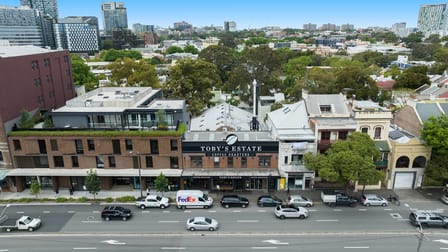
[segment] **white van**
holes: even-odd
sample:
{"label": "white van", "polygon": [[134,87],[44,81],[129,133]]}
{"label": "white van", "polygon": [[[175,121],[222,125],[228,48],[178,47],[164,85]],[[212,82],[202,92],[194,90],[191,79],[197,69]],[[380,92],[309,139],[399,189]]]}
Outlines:
{"label": "white van", "polygon": [[176,203],[177,207],[182,209],[189,208],[208,208],[212,207],[213,203],[213,199],[206,194],[199,190],[179,190],[176,195]]}

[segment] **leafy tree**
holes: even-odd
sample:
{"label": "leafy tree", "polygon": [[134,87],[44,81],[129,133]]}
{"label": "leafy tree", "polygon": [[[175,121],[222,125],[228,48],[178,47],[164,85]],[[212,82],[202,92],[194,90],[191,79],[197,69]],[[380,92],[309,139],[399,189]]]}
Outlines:
{"label": "leafy tree", "polygon": [[221,86],[221,81],[218,70],[215,65],[199,59],[197,60],[185,59],[187,60],[179,60],[176,65],[170,68],[168,80],[164,88],[169,98],[181,98],[185,99],[188,106],[188,110],[195,116],[199,114],[203,109],[212,105],[210,100],[213,96],[211,92],[212,88]]}
{"label": "leafy tree", "polygon": [[435,50],[433,54],[433,59],[438,62],[443,63],[448,63],[448,48],[439,48]]}
{"label": "leafy tree", "polygon": [[348,97],[352,97],[352,95],[355,95],[356,99],[365,100],[372,99],[370,100],[376,101],[378,96],[378,88],[375,82],[369,75],[365,68],[354,65],[352,66],[346,67],[336,70],[336,80],[335,84],[339,92],[343,90],[348,90],[347,95]]}
{"label": "leafy tree", "polygon": [[433,75],[442,75],[448,68],[448,62],[446,63],[437,62],[430,67],[428,71],[428,74]]}
{"label": "leafy tree", "polygon": [[155,87],[159,87],[159,81],[156,74],[154,66],[147,63],[143,60],[136,61],[136,60],[130,58],[126,58],[117,60],[106,67],[111,70],[112,74],[111,79],[120,85],[123,79],[127,79],[127,85],[130,86]]}
{"label": "leafy tree", "polygon": [[24,129],[28,129],[33,128],[34,124],[34,121],[29,112],[25,110],[22,110],[20,118],[18,123],[18,127]]}
{"label": "leafy tree", "polygon": [[116,61],[117,59],[126,58],[130,58],[135,59],[137,60],[142,59],[142,55],[140,52],[133,50],[120,50],[110,49],[108,50],[104,50],[100,52],[100,59],[104,60],[105,61]]}
{"label": "leafy tree", "polygon": [[423,182],[423,185],[432,186],[445,186],[448,182],[448,167],[446,164],[448,163],[448,159],[447,155],[440,153],[436,151],[432,151],[431,158],[427,164],[425,170],[425,174]]}
{"label": "leafy tree", "polygon": [[98,79],[90,70],[89,66],[87,66],[82,58],[77,55],[73,54],[71,54],[71,58],[73,77],[74,84],[78,86],[84,85],[85,87],[87,92],[88,92],[98,87]]}
{"label": "leafy tree", "polygon": [[219,70],[219,74],[221,78],[222,83],[224,83],[228,80],[231,70],[236,66],[238,59],[236,52],[231,48],[226,46],[220,45],[212,45],[202,50],[199,54],[199,58],[203,60],[214,64]]}
{"label": "leafy tree", "polygon": [[169,191],[168,190],[168,184],[169,182],[165,175],[161,172],[158,177],[157,176],[154,182],[155,187],[157,191],[162,192],[162,194],[163,196],[163,192]]}
{"label": "leafy tree", "polygon": [[177,46],[171,46],[166,49],[166,54],[168,54],[181,53],[185,51],[181,48]]}
{"label": "leafy tree", "polygon": [[158,57],[153,57],[147,62],[150,64],[155,65],[162,64],[162,60]]}
{"label": "leafy tree", "polygon": [[30,189],[30,193],[36,197],[37,198],[41,191],[41,187],[40,183],[36,180],[33,180],[31,183]]}
{"label": "leafy tree", "polygon": [[407,36],[407,37],[401,39],[406,43],[409,44],[414,44],[422,42],[423,38],[424,38],[424,34],[421,32],[415,32],[417,33],[412,33]]}
{"label": "leafy tree", "polygon": [[166,111],[161,109],[156,112],[156,117],[158,125],[157,124],[158,129],[167,129],[168,123],[167,125],[166,116]]}
{"label": "leafy tree", "polygon": [[296,76],[297,78],[301,78],[305,75],[306,67],[310,65],[312,62],[312,60],[310,56],[301,56],[289,60],[288,63],[284,64],[283,67],[284,71],[286,74]]}
{"label": "leafy tree", "polygon": [[431,83],[428,76],[427,77],[428,68],[425,66],[415,66],[408,69],[404,70],[402,74],[396,79],[396,83],[394,85],[394,89],[402,88],[415,89],[416,89],[424,84],[429,84]]}
{"label": "leafy tree", "polygon": [[237,47],[236,37],[235,37],[234,33],[228,32],[224,33],[221,33],[219,36],[219,40],[220,38],[219,44],[220,46],[224,46],[232,49]]}
{"label": "leafy tree", "polygon": [[196,54],[196,56],[199,52],[199,51],[195,46],[191,45],[186,45],[183,50],[185,53],[189,53]]}
{"label": "leafy tree", "polygon": [[373,162],[380,157],[380,152],[376,147],[373,140],[365,133],[355,132],[344,141],[338,141],[332,145],[325,155],[321,154],[315,155],[311,153],[307,153],[304,157],[305,165],[312,170],[317,171],[320,177],[326,180],[343,184],[347,190],[354,181],[358,181],[364,185],[370,183],[379,181],[384,178],[384,174],[380,171],[376,170],[375,164]]}
{"label": "leafy tree", "polygon": [[96,194],[100,191],[101,187],[101,182],[97,175],[96,171],[93,170],[93,169],[89,169],[91,170],[87,171],[87,175],[85,178],[85,186],[87,191],[91,194],[92,194],[94,199],[96,198]]}
{"label": "leafy tree", "polygon": [[440,48],[442,46],[441,45],[437,43],[433,44],[423,43],[419,43],[417,44],[413,44],[411,47],[412,51],[411,56],[412,54],[412,59],[417,60],[426,60],[428,61],[433,60],[432,56],[436,50]]}
{"label": "leafy tree", "polygon": [[395,65],[390,66],[384,73],[384,76],[387,77],[392,77],[392,79],[396,79],[401,75],[401,71],[398,67],[398,66],[394,64]]}
{"label": "leafy tree", "polygon": [[423,123],[423,127],[421,132],[421,136],[426,145],[433,147],[433,151],[444,154],[448,154],[448,115],[442,115],[437,117],[431,117]]}

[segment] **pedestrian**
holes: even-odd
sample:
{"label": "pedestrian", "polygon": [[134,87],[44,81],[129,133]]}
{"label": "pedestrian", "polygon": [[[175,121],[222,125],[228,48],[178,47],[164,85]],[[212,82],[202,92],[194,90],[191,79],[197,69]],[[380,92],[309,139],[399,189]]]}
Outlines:
{"label": "pedestrian", "polygon": [[151,188],[147,187],[146,192],[147,196],[150,195],[150,189]]}

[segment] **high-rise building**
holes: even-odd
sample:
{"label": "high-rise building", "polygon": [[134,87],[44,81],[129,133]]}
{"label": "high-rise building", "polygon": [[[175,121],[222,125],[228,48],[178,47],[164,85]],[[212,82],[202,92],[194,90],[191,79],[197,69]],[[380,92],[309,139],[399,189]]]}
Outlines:
{"label": "high-rise building", "polygon": [[176,22],[172,25],[174,25],[174,29],[177,30],[182,31],[186,30],[190,30],[192,29],[192,25],[184,21],[180,22]]}
{"label": "high-rise building", "polygon": [[317,25],[315,24],[309,23],[307,24],[303,24],[303,30],[313,31],[317,30]]}
{"label": "high-rise building", "polygon": [[4,40],[8,41],[10,45],[14,46],[23,45],[32,45],[41,47],[45,47],[42,25],[42,16],[40,11],[24,6],[18,7],[0,6],[0,40]]}
{"label": "high-rise building", "polygon": [[224,30],[228,32],[233,32],[237,30],[236,26],[236,22],[232,21],[225,21],[224,24]]}
{"label": "high-rise building", "polygon": [[80,17],[68,17],[61,19],[59,19],[57,24],[54,24],[54,28],[56,40],[57,47],[60,48],[69,50],[70,52],[83,53],[89,53],[91,54],[99,51],[99,34],[98,21],[97,17],[89,16],[84,16]]}
{"label": "high-rise building", "polygon": [[58,18],[58,11],[57,4],[56,0],[20,0],[21,5],[24,6],[28,6],[33,9],[36,9],[50,16],[55,20],[59,19]]}
{"label": "high-rise building", "polygon": [[340,28],[341,31],[354,30],[354,25],[352,24],[342,24]]}
{"label": "high-rise building", "polygon": [[127,9],[125,8],[125,4],[122,2],[103,2],[102,5],[102,13],[103,19],[104,33],[107,35],[111,35],[113,30],[116,29],[128,29],[127,14]]}
{"label": "high-rise building", "polygon": [[399,22],[401,23],[396,23],[392,25],[391,30],[393,33],[399,37],[404,38],[402,37],[407,37],[409,33],[409,29],[407,29],[406,24],[406,22]]}
{"label": "high-rise building", "polygon": [[417,27],[418,31],[422,32],[426,38],[433,34],[437,34],[441,37],[448,35],[448,3],[441,4],[432,4],[420,5]]}

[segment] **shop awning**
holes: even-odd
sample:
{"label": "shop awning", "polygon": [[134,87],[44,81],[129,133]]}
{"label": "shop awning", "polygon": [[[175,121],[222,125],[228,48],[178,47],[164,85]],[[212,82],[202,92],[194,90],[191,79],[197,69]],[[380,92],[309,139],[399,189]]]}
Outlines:
{"label": "shop awning", "polygon": [[307,145],[307,143],[305,142],[295,142],[291,144],[292,148],[292,149],[297,150],[302,150],[306,149]]}
{"label": "shop awning", "polygon": [[375,141],[375,144],[379,151],[382,152],[390,152],[390,149],[387,141]]}
{"label": "shop awning", "polygon": [[277,169],[250,169],[246,168],[236,169],[220,169],[213,168],[209,169],[185,169],[182,174],[183,177],[226,177],[230,178],[241,177],[278,177],[279,173]]}
{"label": "shop awning", "polygon": [[0,171],[0,181],[4,180],[7,176],[7,175],[10,170],[2,169]]}
{"label": "shop awning", "polygon": [[[8,176],[82,176],[86,176],[89,169],[76,169],[38,168],[21,168],[19,169],[13,169],[9,170]],[[135,177],[139,176],[139,169],[93,169],[99,177]],[[141,169],[141,176],[148,177],[156,177],[162,173],[168,177],[180,177],[182,170],[178,169]]]}

